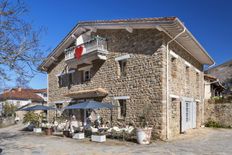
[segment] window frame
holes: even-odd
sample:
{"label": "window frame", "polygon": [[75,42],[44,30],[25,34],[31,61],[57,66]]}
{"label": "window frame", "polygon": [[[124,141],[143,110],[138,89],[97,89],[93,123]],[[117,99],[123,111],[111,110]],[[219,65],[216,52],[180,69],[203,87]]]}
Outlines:
{"label": "window frame", "polygon": [[[91,80],[91,74],[90,67],[89,69],[83,70],[83,82],[86,82]],[[88,79],[86,79],[86,72],[88,72]]]}
{"label": "window frame", "polygon": [[119,104],[118,111],[118,119],[120,119],[124,120],[126,117],[127,112],[127,108],[126,104],[127,100],[125,99],[118,99],[118,106]]}
{"label": "window frame", "polygon": [[127,75],[127,71],[126,73],[127,67],[127,62],[128,64],[127,59],[122,59],[124,60],[120,60],[118,61],[120,70],[120,77],[126,77]]}

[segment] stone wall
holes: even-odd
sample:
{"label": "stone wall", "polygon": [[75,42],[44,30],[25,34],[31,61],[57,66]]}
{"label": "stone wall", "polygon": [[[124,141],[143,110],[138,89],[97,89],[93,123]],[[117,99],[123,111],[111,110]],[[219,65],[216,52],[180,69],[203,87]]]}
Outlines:
{"label": "stone wall", "polygon": [[232,102],[228,103],[215,103],[211,100],[206,100],[205,103],[205,121],[211,120],[214,121],[223,126],[232,126]]}
{"label": "stone wall", "polygon": [[[108,96],[101,101],[105,102],[111,102],[117,106],[118,101],[113,99],[114,97],[121,96],[129,96],[130,98],[126,101],[127,113],[125,120],[122,121],[130,124],[130,122],[138,124],[138,117],[141,113],[145,104],[150,104],[153,106],[151,120],[150,124],[152,124],[154,129],[153,136],[158,137],[163,139],[165,134],[163,119],[162,84],[163,80],[162,75],[164,71],[162,64],[163,56],[163,52],[159,49],[162,43],[162,39],[163,35],[157,30],[153,29],[154,30],[134,30],[132,34],[124,30],[98,30],[96,34],[107,39],[109,54],[106,61],[102,63],[96,61],[92,62],[94,67],[91,72],[95,72],[90,81],[78,85],[74,85],[69,88],[68,87],[58,88],[58,78],[55,76],[58,74],[64,69],[66,65],[63,58],[49,73],[49,103],[59,100],[63,100],[65,99],[63,95],[74,91],[91,89],[99,87],[103,88],[109,92]],[[131,57],[127,61],[127,77],[121,77],[118,75],[119,65],[115,58],[124,55],[129,53]],[[117,108],[113,112],[113,118],[114,122],[119,121],[117,117]],[[110,114],[110,111],[103,110],[105,115],[109,118]],[[97,69],[97,72],[93,71]]]}
{"label": "stone wall", "polygon": [[[113,99],[114,97],[121,96],[129,96],[130,98],[126,101],[127,113],[125,120],[119,120],[117,117],[118,111],[114,108],[113,115],[114,122],[139,123],[139,117],[145,105],[150,103],[152,106],[152,113],[150,123],[153,127],[153,137],[164,139],[166,138],[166,129],[167,125],[166,112],[166,51],[165,44],[168,40],[164,33],[154,29],[147,30],[133,30],[133,34],[125,30],[99,30],[93,35],[98,35],[107,39],[108,48],[109,54],[106,61],[94,61],[91,71],[93,76],[90,81],[68,87],[58,88],[58,79],[56,75],[61,73],[66,68],[66,64],[64,61],[64,54],[60,58],[60,62],[50,70],[48,74],[49,82],[49,103],[51,104],[56,101],[68,99],[63,95],[80,90],[93,89],[99,87],[103,88],[109,92],[108,96],[102,99],[103,102],[110,102],[118,106],[118,101]],[[170,66],[169,72],[170,86],[170,94],[187,97],[191,97],[201,101],[202,97],[201,96],[203,85],[202,65],[184,50],[175,44],[171,44],[170,49],[180,56],[176,61],[176,67],[172,67],[171,55],[169,60]],[[170,102],[168,113],[172,113],[170,117],[170,128],[173,135],[179,134],[180,129],[180,103],[180,99],[173,103]],[[129,53],[130,57],[127,61],[127,77],[119,77],[119,65],[115,58]],[[186,81],[186,69],[184,59],[192,65],[189,69],[188,81]],[[110,112],[102,109],[101,113],[109,119]],[[196,76],[196,69],[200,70],[198,79]],[[197,122],[202,122],[198,119],[197,117]],[[200,119],[200,114],[197,115]],[[197,82],[200,85],[196,85]]]}
{"label": "stone wall", "polygon": [[[202,108],[204,103],[202,102],[203,98],[203,85],[204,83],[203,66],[194,58],[183,48],[174,42],[170,44],[169,50],[175,53],[179,58],[174,58],[170,53],[169,56],[169,92],[170,96],[175,96],[178,98],[169,98],[170,101],[168,113],[170,114],[169,116],[170,128],[169,126],[170,132],[170,137],[174,137],[178,134],[180,134],[181,124],[181,97],[187,97],[192,98],[196,101],[197,107],[196,111],[197,127],[200,127],[202,123],[202,117],[203,113]],[[166,69],[166,54],[165,54],[163,63]],[[165,43],[168,42],[169,38],[165,36]],[[164,80],[164,89],[166,92],[166,83]],[[164,92],[163,98],[166,98],[166,93]],[[166,78],[166,74],[164,74],[165,80]],[[189,65],[186,65],[186,61],[187,63]]]}
{"label": "stone wall", "polygon": [[0,117],[0,128],[8,126],[15,124],[15,118],[13,117],[5,117],[7,118],[3,117]]}

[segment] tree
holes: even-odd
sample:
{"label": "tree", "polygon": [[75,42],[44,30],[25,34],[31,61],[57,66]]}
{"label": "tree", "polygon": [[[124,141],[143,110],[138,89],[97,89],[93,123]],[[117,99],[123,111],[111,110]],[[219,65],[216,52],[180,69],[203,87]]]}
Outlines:
{"label": "tree", "polygon": [[[5,81],[16,80],[18,85],[24,85],[34,76],[37,71],[37,68],[43,59],[43,54],[40,49],[40,36],[42,31],[33,29],[31,24],[27,22],[23,19],[24,14],[28,12],[25,3],[21,0],[16,1],[6,0],[0,0],[0,81]],[[12,79],[12,72],[14,76],[14,79]]]}
{"label": "tree", "polygon": [[3,116],[8,117],[14,116],[15,114],[15,112],[17,108],[16,106],[7,102],[6,101],[3,105]]}

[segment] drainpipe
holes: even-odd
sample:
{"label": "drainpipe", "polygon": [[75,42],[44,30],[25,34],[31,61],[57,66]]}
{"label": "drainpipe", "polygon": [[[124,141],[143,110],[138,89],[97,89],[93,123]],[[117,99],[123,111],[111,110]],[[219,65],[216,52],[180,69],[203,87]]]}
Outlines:
{"label": "drainpipe", "polygon": [[169,44],[175,40],[186,31],[186,27],[184,26],[182,27],[184,28],[183,31],[178,34],[172,39],[169,41],[168,42],[166,48],[166,63],[167,61],[166,70],[166,138],[168,141],[169,137]]}

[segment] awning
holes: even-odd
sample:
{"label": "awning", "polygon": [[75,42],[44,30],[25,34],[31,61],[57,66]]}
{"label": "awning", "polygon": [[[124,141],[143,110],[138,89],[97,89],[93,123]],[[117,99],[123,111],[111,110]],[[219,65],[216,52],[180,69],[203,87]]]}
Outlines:
{"label": "awning", "polygon": [[63,96],[68,97],[78,99],[95,98],[104,97],[108,95],[108,93],[105,89],[101,88],[95,88],[97,89],[86,90],[82,90],[74,92],[69,93]]}

